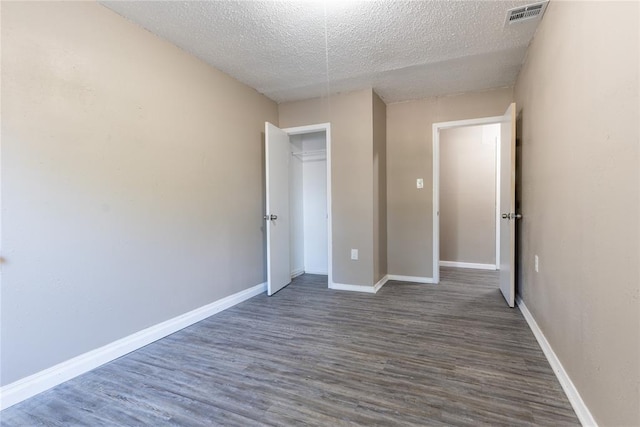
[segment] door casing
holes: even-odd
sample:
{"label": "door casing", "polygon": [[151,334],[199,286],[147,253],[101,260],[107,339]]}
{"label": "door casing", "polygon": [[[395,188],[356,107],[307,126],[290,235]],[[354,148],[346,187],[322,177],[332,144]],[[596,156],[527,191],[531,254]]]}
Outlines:
{"label": "door casing", "polygon": [[301,135],[325,131],[326,145],[326,150],[327,184],[327,199],[326,203],[327,209],[327,237],[328,241],[327,248],[328,288],[331,288],[333,284],[332,253],[332,211],[331,162],[331,123],[322,123],[296,127],[283,128],[282,130],[290,136],[297,135]]}
{"label": "door casing", "polygon": [[[433,256],[432,262],[433,266],[433,284],[439,284],[440,240],[439,201],[440,185],[440,131],[442,130],[462,127],[487,125],[492,124],[498,124],[502,122],[504,116],[493,116],[489,117],[463,120],[434,123],[432,127],[433,129],[432,144],[432,184],[432,214],[433,222],[432,226],[433,246],[432,252]],[[496,191],[496,264],[499,265],[500,253],[500,203],[499,180],[497,178]],[[497,147],[496,167],[499,169],[500,161],[500,147]]]}

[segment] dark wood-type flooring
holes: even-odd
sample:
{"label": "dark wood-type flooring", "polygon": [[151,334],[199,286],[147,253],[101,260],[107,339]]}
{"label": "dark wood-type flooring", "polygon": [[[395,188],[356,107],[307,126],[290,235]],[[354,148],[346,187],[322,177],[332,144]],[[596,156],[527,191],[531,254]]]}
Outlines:
{"label": "dark wood-type flooring", "polygon": [[580,425],[574,412],[520,312],[507,307],[497,287],[495,272],[443,269],[440,286],[389,281],[376,295],[328,290],[325,276],[304,275],[294,280],[292,284],[270,298],[263,294],[1,412],[2,426],[52,425],[123,426],[198,426],[309,425],[332,426],[348,425],[421,426],[460,425]]}

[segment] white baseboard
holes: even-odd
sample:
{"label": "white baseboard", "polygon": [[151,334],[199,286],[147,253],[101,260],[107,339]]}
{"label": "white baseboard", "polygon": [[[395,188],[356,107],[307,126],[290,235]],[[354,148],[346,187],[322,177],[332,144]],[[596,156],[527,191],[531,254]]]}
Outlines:
{"label": "white baseboard", "polygon": [[374,285],[374,292],[376,293],[387,283],[388,279],[388,275],[385,275],[383,278]]}
{"label": "white baseboard", "polygon": [[291,272],[291,279],[292,279],[304,274],[305,272],[305,270],[303,269],[298,269]]}
{"label": "white baseboard", "polygon": [[9,384],[0,388],[0,410],[4,409],[109,362],[211,316],[266,291],[266,283],[262,283],[176,317],[150,327],[101,347]]}
{"label": "white baseboard", "polygon": [[390,280],[409,282],[418,283],[433,284],[434,282],[433,278],[425,277],[413,276],[395,275],[391,275],[391,274],[387,276],[389,281]]}
{"label": "white baseboard", "polygon": [[532,315],[521,298],[517,295],[516,302],[518,307],[523,315],[541,348],[560,383],[579,420],[583,426],[591,426],[598,427],[595,420],[563,366]]}
{"label": "white baseboard", "polygon": [[330,289],[339,290],[352,291],[356,292],[371,293],[375,294],[376,292],[375,288],[372,286],[361,285],[343,284],[333,282],[329,287]]}
{"label": "white baseboard", "polygon": [[471,269],[492,270],[498,270],[495,264],[470,263],[465,262],[449,261],[439,261],[439,265],[443,267],[447,267],[466,268]]}
{"label": "white baseboard", "polygon": [[382,279],[373,286],[359,285],[336,283],[335,282],[329,285],[329,289],[350,291],[367,293],[371,293],[375,294],[386,284],[389,279],[389,275],[385,275]]}

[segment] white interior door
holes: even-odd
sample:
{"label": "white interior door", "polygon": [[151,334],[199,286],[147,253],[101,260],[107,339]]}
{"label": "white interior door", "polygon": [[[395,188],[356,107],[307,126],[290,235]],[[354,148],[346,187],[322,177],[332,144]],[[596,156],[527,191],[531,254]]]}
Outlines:
{"label": "white interior door", "polygon": [[504,115],[501,123],[500,154],[500,206],[502,211],[500,225],[500,258],[499,262],[500,272],[500,289],[509,306],[514,308],[515,300],[515,221],[520,216],[515,213],[515,140],[516,106],[513,102],[508,108]]}
{"label": "white interior door", "polygon": [[289,174],[290,146],[289,135],[281,129],[267,122],[265,126],[266,213],[265,217],[267,236],[267,269],[268,295],[271,296],[291,282],[290,257],[290,229],[289,206]]}

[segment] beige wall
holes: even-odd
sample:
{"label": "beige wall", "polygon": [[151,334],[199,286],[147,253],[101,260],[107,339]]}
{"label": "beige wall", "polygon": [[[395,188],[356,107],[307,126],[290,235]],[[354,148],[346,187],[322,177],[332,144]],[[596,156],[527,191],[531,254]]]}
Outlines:
{"label": "beige wall", "polygon": [[265,281],[262,220],[263,202],[262,134],[265,120],[278,122],[277,107],[272,101],[93,2],[2,2],[2,231],[1,372],[3,385],[163,321]]}
{"label": "beige wall", "polygon": [[[602,426],[623,426],[640,425],[640,294],[639,127],[639,6],[637,2],[562,2],[552,1],[530,47],[527,59],[518,79],[515,91],[521,126],[522,212],[525,218],[521,222],[520,293],[596,420]],[[533,258],[537,253],[540,261],[539,273],[534,273]]]}
{"label": "beige wall", "polygon": [[[328,122],[331,123],[332,178],[333,272],[333,281],[337,283],[372,286],[374,271],[373,231],[373,182],[372,151],[373,132],[372,89],[333,95],[330,99],[320,98],[279,104],[279,123],[282,128]],[[352,248],[359,250],[359,260],[353,262],[350,258],[350,252]]]}
{"label": "beige wall", "polygon": [[[388,270],[389,274],[432,278],[432,267],[432,124],[438,122],[502,115],[512,100],[512,88],[504,88],[495,90],[444,97],[438,97],[387,105],[387,172]],[[424,189],[416,189],[416,178],[424,178]]]}
{"label": "beige wall", "polygon": [[467,263],[496,264],[496,140],[500,129],[499,124],[494,125],[474,126],[442,130],[440,137],[440,260]]}
{"label": "beige wall", "polygon": [[373,230],[374,238],[373,248],[374,250],[374,274],[373,281],[377,284],[387,273],[387,197],[386,193],[387,189],[386,176],[386,105],[374,91],[373,96],[373,149],[374,187],[373,194],[374,200],[373,204],[374,226]]}

